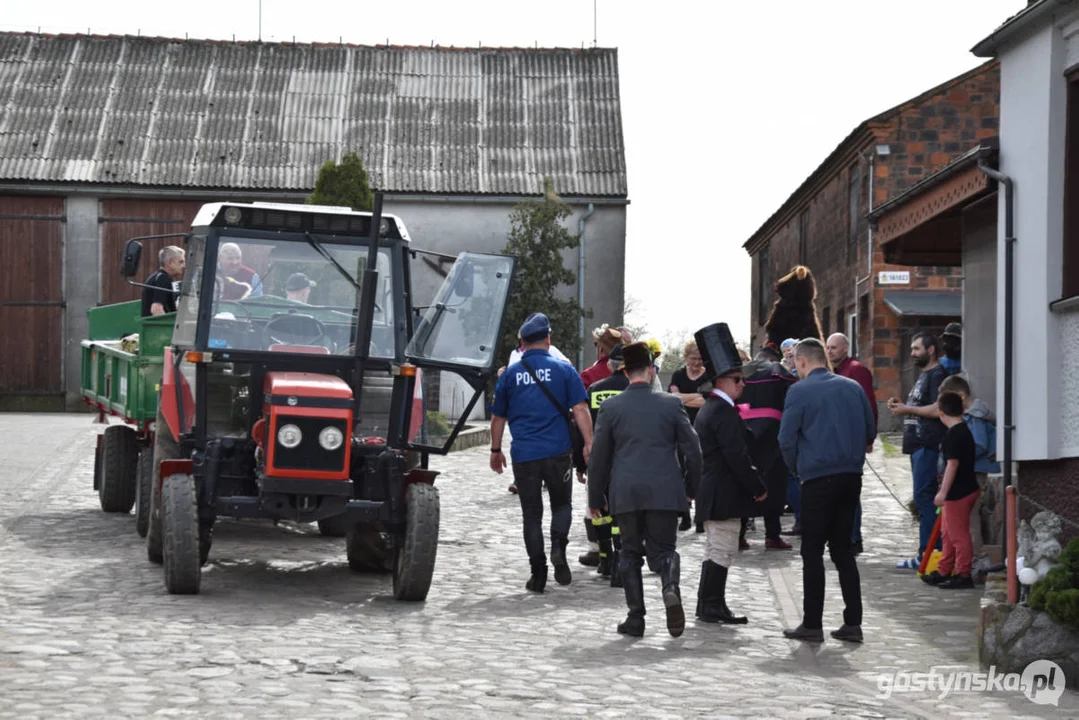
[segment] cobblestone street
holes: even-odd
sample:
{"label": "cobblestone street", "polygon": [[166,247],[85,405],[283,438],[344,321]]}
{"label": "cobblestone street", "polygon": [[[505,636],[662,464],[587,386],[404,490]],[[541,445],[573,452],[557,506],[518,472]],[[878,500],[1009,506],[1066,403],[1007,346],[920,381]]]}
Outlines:
{"label": "cobblestone street", "polygon": [[[865,603],[865,645],[854,646],[829,639],[817,648],[785,640],[780,630],[800,621],[801,573],[798,551],[763,551],[763,531],[755,533],[732,573],[728,596],[732,609],[749,615],[751,624],[737,628],[689,623],[681,639],[666,634],[657,577],[646,576],[647,631],[637,642],[614,632],[625,611],[623,597],[574,561],[585,546],[583,523],[576,519],[570,545],[575,581],[567,588],[551,583],[542,597],[524,591],[527,574],[517,498],[505,491],[510,477],[490,473],[486,446],[432,459],[442,497],[442,533],[434,584],[426,604],[393,602],[389,577],[353,574],[347,567],[343,540],[323,539],[314,527],[221,521],[199,596],[169,596],[159,566],[149,564],[132,517],[101,513],[92,484],[94,426],[87,415],[3,415],[0,420],[3,501],[0,514],[0,718],[197,716],[220,718],[572,716],[621,717],[1077,717],[1079,698],[1067,692],[1058,707],[1032,704],[1022,693],[898,693],[880,698],[879,675],[945,666],[977,671],[975,630],[980,591],[944,593],[893,567],[896,558],[912,554],[916,532],[908,514],[869,471],[863,487],[865,553],[859,559]],[[684,602],[692,611],[700,565],[702,535],[680,533]],[[903,457],[885,459],[879,443],[870,462],[904,501],[911,495]],[[825,630],[839,626],[842,607],[835,575],[830,568]],[[586,493],[578,486],[573,515],[582,517]]]}

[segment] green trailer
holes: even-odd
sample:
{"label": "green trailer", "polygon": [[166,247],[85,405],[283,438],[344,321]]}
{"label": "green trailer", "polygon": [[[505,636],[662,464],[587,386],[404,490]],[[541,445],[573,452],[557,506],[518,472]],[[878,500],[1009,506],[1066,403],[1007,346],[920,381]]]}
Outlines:
{"label": "green trailer", "polygon": [[95,460],[94,487],[98,492],[102,509],[107,512],[127,513],[135,506],[138,531],[144,535],[149,511],[149,475],[152,463],[152,436],[163,369],[164,348],[171,342],[176,313],[141,318],[141,301],[132,301],[88,309],[89,338],[81,343],[81,391],[83,399],[97,412],[99,422],[107,424],[110,415],[122,422],[110,424],[99,437]]}

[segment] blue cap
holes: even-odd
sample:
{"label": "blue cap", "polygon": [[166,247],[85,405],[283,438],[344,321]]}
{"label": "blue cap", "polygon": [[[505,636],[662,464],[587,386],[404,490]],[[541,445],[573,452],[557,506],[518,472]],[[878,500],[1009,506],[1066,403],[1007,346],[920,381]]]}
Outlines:
{"label": "blue cap", "polygon": [[522,325],[519,332],[521,339],[525,342],[535,342],[541,340],[549,335],[551,328],[548,318],[543,313],[532,313]]}

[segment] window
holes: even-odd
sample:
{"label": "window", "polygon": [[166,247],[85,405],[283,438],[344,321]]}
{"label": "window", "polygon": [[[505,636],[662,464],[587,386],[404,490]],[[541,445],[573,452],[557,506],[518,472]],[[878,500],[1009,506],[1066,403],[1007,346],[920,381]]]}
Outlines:
{"label": "window", "polygon": [[851,357],[858,358],[858,347],[859,343],[858,336],[858,316],[853,311],[848,315],[847,322],[847,334],[849,342],[849,352]]}
{"label": "window", "polygon": [[806,265],[808,262],[809,226],[809,210],[807,207],[801,214],[799,221],[799,236],[800,258],[800,264]]}
{"label": "window", "polygon": [[861,204],[861,190],[862,186],[860,169],[857,163],[850,167],[848,186],[849,215],[848,220],[848,253],[847,260],[848,264],[854,263],[857,258],[858,239],[861,234],[861,218],[860,214]]}
{"label": "window", "polygon": [[757,255],[758,293],[758,325],[763,325],[767,319],[769,312],[769,302],[772,292],[772,273],[768,247],[764,247]]}
{"label": "window", "polygon": [[1074,73],[1069,76],[1067,96],[1066,136],[1065,145],[1064,212],[1063,222],[1064,226],[1062,266],[1062,297],[1069,297],[1079,295],[1079,74]]}
{"label": "window", "polygon": [[830,307],[825,307],[822,312],[821,321],[822,330],[825,340],[831,334],[830,329]]}

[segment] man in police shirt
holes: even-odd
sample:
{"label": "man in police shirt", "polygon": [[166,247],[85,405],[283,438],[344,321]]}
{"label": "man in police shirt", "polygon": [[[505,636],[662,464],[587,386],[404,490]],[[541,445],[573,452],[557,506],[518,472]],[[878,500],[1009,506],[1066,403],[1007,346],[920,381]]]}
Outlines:
{"label": "man in police shirt", "polygon": [[[491,434],[492,442],[490,468],[501,475],[507,463],[500,444],[507,422],[514,437],[511,449],[514,477],[522,510],[525,542],[532,573],[525,589],[540,593],[544,591],[548,570],[544,546],[542,524],[543,515],[542,488],[547,487],[551,509],[551,557],[557,583],[569,585],[572,578],[566,559],[566,550],[572,517],[571,505],[573,488],[572,444],[567,417],[562,413],[567,408],[572,412],[584,440],[584,458],[588,459],[592,441],[592,425],[585,388],[573,366],[552,358],[550,354],[550,323],[543,313],[535,313],[519,328],[524,350],[521,360],[510,365],[497,381],[492,411]],[[538,383],[551,394],[550,399]]]}

